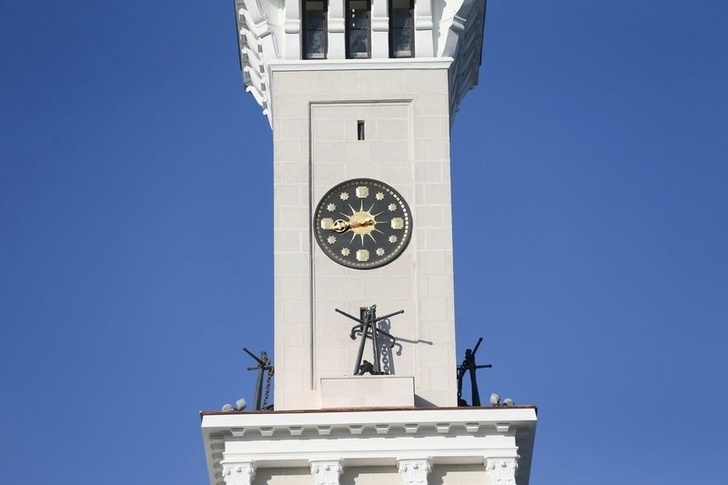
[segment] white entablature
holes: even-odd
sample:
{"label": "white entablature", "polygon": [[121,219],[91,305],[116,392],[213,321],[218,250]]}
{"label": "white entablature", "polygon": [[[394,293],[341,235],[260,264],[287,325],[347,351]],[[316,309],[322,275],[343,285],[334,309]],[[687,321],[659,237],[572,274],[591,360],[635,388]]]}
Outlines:
{"label": "white entablature", "polygon": [[[449,473],[459,473],[459,484],[528,485],[535,433],[536,409],[532,407],[494,408],[386,409],[361,411],[285,412],[263,413],[230,413],[202,412],[202,426],[211,485],[260,485],[264,483],[305,483],[311,485],[339,485],[341,476],[343,482],[352,483],[353,479],[348,472],[353,470],[357,479],[370,484],[364,477],[368,475],[382,485],[428,485],[428,475],[437,477]],[[295,470],[310,469],[311,478],[301,481],[292,479]]]}
{"label": "white entablature", "polygon": [[372,0],[369,18],[369,51],[366,58],[347,59],[346,45],[345,0],[328,0],[326,15],[326,52],[323,59],[303,59],[302,0],[235,0],[241,64],[246,91],[253,95],[271,124],[273,113],[271,100],[270,71],[273,65],[296,65],[301,70],[316,70],[339,69],[346,65],[355,65],[357,69],[397,69],[403,67],[426,66],[429,61],[451,61],[449,72],[451,118],[457,110],[464,95],[477,84],[482,50],[486,0],[413,0],[414,9],[412,13],[414,50],[411,56],[392,58],[390,46],[389,0]]}

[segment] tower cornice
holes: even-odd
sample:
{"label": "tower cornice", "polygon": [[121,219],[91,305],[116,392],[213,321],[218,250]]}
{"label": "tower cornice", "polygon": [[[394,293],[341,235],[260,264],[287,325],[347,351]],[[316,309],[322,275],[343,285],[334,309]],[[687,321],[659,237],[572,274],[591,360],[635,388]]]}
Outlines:
{"label": "tower cornice", "polygon": [[343,466],[398,466],[404,461],[421,460],[433,465],[487,465],[495,460],[507,460],[518,465],[519,470],[526,479],[518,484],[527,484],[536,424],[536,408],[529,406],[502,408],[391,409],[358,411],[353,410],[305,412],[242,412],[238,413],[202,412],[202,427],[211,481],[221,485],[225,464],[254,462],[257,468],[283,468],[306,467],[313,461],[334,461]]}
{"label": "tower cornice", "polygon": [[[287,0],[261,2],[260,0],[235,0],[240,61],[245,88],[262,108],[271,125],[273,113],[270,91],[270,72],[276,64],[292,65],[305,64],[316,70],[356,68],[365,69],[411,68],[434,59],[445,61],[449,69],[451,118],[457,110],[465,94],[477,84],[482,50],[486,0],[434,0],[430,2],[415,2],[414,28],[416,33],[416,52],[414,58],[386,58],[387,46],[378,44],[387,42],[389,21],[382,3],[377,4],[371,31],[380,35],[373,36],[372,59],[341,59],[337,58],[301,60],[301,23],[299,2]],[[330,0],[331,17],[328,26],[329,43],[343,39],[343,20],[333,13],[342,11],[341,0]]]}

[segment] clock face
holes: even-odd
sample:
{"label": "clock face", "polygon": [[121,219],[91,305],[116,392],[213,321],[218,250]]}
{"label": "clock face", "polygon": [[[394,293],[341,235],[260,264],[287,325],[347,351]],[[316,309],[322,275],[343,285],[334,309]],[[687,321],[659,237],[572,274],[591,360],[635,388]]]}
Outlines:
{"label": "clock face", "polygon": [[346,181],[334,187],[325,194],[316,208],[314,215],[313,229],[317,243],[328,257],[340,264],[354,269],[369,269],[386,265],[398,257],[405,249],[411,237],[412,229],[412,217],[408,205],[399,193],[387,184],[371,179],[362,178]]}

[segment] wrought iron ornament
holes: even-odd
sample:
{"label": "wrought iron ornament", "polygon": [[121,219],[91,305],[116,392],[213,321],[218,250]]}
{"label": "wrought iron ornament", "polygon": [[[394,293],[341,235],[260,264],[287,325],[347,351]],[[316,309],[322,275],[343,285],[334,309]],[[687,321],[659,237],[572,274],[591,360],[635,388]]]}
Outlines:
{"label": "wrought iron ornament", "polygon": [[[272,409],[272,405],[269,406],[268,403],[274,371],[274,367],[272,363],[269,359],[266,352],[262,351],[259,357],[254,354],[244,347],[243,350],[255,360],[259,365],[252,367],[247,367],[249,371],[254,370],[258,371],[255,394],[255,400],[254,407],[256,411]],[[265,380],[265,395],[263,395],[263,382],[267,372],[267,377]]]}
{"label": "wrought iron ornament", "polygon": [[372,269],[388,264],[400,256],[409,243],[412,233],[412,214],[404,198],[388,184],[372,179],[360,178],[344,182],[332,188],[321,199],[314,213],[313,229],[317,243],[327,256],[341,265],[356,269]]}
{"label": "wrought iron ornament", "polygon": [[484,338],[480,337],[473,349],[466,349],[465,353],[465,357],[461,365],[457,369],[457,392],[458,406],[467,406],[466,401],[462,397],[462,389],[464,374],[468,372],[471,385],[471,394],[472,406],[481,406],[476,373],[477,369],[492,368],[492,364],[481,365],[477,365],[475,361],[475,355]]}
{"label": "wrought iron ornament", "polygon": [[[376,317],[376,304],[369,307],[360,307],[360,317],[357,318],[339,309],[335,309],[335,311],[359,323],[350,330],[350,339],[355,340],[357,336],[361,336],[361,339],[354,368],[354,375],[362,375],[367,373],[374,375],[385,375],[389,373],[382,366],[383,348],[381,347],[382,343],[382,335],[388,339],[387,347],[392,348],[396,345],[396,337],[386,332],[380,328],[380,323],[394,316],[404,313],[404,309],[381,317]],[[365,346],[367,339],[372,340],[373,363],[363,359],[363,355]]]}

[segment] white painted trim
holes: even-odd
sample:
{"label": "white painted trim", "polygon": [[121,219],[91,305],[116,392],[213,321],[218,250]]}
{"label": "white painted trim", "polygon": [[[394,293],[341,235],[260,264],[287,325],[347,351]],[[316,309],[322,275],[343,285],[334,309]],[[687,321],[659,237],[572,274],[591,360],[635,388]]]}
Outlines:
{"label": "white painted trim", "polygon": [[[504,408],[465,408],[408,409],[348,411],[208,413],[202,415],[202,426],[211,484],[222,485],[225,464],[254,462],[258,469],[308,467],[317,462],[327,463],[333,473],[332,462],[342,467],[372,466],[385,467],[406,463],[441,465],[480,464],[499,479],[507,472],[515,474],[515,463],[519,469],[518,485],[528,485],[528,481],[536,424],[536,409],[532,407]],[[401,478],[422,483],[422,474]],[[324,480],[329,485],[335,480],[330,473]]]}
{"label": "white painted trim", "polygon": [[289,426],[347,426],[351,424],[372,425],[381,423],[402,424],[417,423],[422,426],[446,423],[459,424],[478,423],[495,427],[497,424],[506,423],[513,425],[520,423],[531,423],[535,426],[536,412],[534,407],[480,407],[462,407],[460,408],[437,408],[355,411],[339,412],[335,411],[311,412],[288,412],[280,411],[272,412],[212,413],[203,415],[202,424],[203,430],[213,430],[217,428],[276,427],[285,428]]}
{"label": "white painted trim", "polygon": [[270,71],[311,71],[356,70],[384,70],[389,69],[393,70],[410,69],[447,69],[454,60],[446,56],[445,58],[416,58],[370,59],[355,59],[333,60],[329,59],[315,60],[284,61],[278,60],[269,60],[268,65]]}

